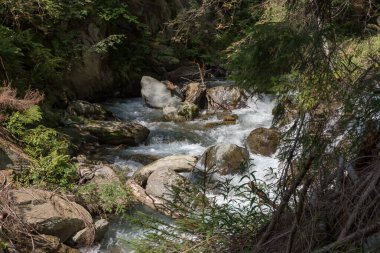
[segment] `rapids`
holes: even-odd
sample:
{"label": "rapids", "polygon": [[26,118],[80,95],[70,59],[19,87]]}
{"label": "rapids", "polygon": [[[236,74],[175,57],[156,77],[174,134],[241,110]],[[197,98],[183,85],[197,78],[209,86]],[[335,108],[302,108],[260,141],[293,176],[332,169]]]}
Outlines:
{"label": "rapids", "polygon": [[[105,103],[105,107],[119,118],[128,122],[133,121],[141,124],[147,127],[151,131],[148,139],[144,145],[123,149],[108,149],[104,150],[104,159],[117,165],[122,168],[127,166],[130,175],[144,165],[132,158],[137,155],[148,155],[161,158],[167,156],[176,154],[201,155],[207,147],[219,143],[232,143],[241,146],[245,146],[245,139],[253,129],[260,127],[270,127],[272,120],[272,110],[275,104],[274,100],[269,96],[254,96],[249,99],[246,108],[233,110],[232,113],[238,116],[236,125],[227,125],[209,129],[204,127],[207,123],[219,121],[216,116],[206,119],[201,119],[190,122],[177,123],[164,121],[162,116],[162,110],[154,109],[145,106],[141,98],[118,100],[112,101]],[[139,235],[141,231],[131,227],[125,219],[118,218],[111,224],[110,228],[102,242],[98,245],[90,249],[84,249],[83,252],[90,253],[104,253],[108,252],[127,253],[132,252],[125,242],[126,241]],[[273,180],[273,174],[271,168],[275,171],[278,166],[278,161],[273,154],[272,158],[259,155],[250,154],[253,164],[247,173],[253,173],[258,180],[262,180],[266,182]],[[238,184],[242,183],[242,175],[236,176],[225,176],[232,179],[232,184]],[[140,205],[139,210],[150,213],[153,215],[160,215]],[[210,197],[219,197],[211,194],[210,193]]]}

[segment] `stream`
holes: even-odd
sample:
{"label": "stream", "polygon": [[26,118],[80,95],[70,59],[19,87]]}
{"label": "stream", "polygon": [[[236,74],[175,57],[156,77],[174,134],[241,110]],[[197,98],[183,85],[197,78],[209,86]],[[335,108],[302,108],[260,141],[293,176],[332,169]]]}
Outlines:
{"label": "stream", "polygon": [[[261,127],[270,127],[272,120],[272,110],[275,104],[274,100],[269,96],[264,95],[262,96],[253,96],[248,100],[247,107],[240,109],[233,110],[231,114],[236,114],[238,118],[235,125],[225,125],[207,129],[206,124],[219,121],[216,115],[206,119],[199,119],[189,122],[176,123],[163,121],[163,117],[162,110],[149,108],[143,102],[141,98],[137,98],[121,100],[116,100],[105,103],[105,107],[121,119],[129,122],[133,121],[141,124],[149,128],[150,132],[148,139],[144,145],[122,149],[109,148],[104,150],[102,158],[122,168],[128,168],[127,175],[132,175],[135,171],[143,166],[138,160],[133,157],[146,156],[161,158],[167,156],[179,154],[199,156],[210,146],[219,143],[230,143],[245,147],[245,139],[253,129]],[[132,227],[127,223],[129,222],[120,217],[112,221],[109,230],[101,243],[90,249],[84,249],[83,252],[90,253],[128,253],[133,252],[124,241],[126,241],[139,235],[142,231]],[[259,180],[267,181],[272,180],[268,175],[268,171],[272,168],[276,169],[279,163],[275,156],[267,157],[259,155],[250,154],[253,164],[247,173],[254,173],[255,177]],[[232,179],[232,184],[242,184],[241,180],[244,175],[236,175],[234,176],[223,176]],[[138,210],[154,215],[160,215],[155,212],[139,205]]]}

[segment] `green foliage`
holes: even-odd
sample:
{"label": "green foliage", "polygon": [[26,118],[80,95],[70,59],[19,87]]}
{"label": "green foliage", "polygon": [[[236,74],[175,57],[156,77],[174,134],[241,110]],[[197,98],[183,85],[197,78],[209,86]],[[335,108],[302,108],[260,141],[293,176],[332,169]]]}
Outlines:
{"label": "green foliage", "polygon": [[124,35],[111,35],[106,38],[100,41],[91,47],[91,51],[92,50],[99,54],[104,55],[108,53],[110,49],[116,49],[117,47],[117,45],[121,44],[126,38],[126,36]]}
{"label": "green foliage", "polygon": [[259,20],[262,14],[263,8],[259,7],[263,1],[259,0],[250,0],[246,1],[236,0],[230,0],[228,1],[204,1],[200,2],[196,1],[192,2],[186,10],[178,15],[176,19],[169,23],[169,31],[172,31],[171,38],[172,43],[177,49],[179,58],[184,58],[192,60],[199,60],[209,64],[221,64],[225,58],[223,51],[232,44],[244,37],[244,30],[249,26]]}
{"label": "green foliage", "polygon": [[22,183],[34,185],[47,188],[57,187],[70,188],[76,177],[76,169],[70,162],[67,153],[68,145],[68,141],[63,138],[56,130],[40,125],[42,114],[38,106],[33,106],[24,112],[16,112],[11,115],[7,122],[6,128],[18,138],[25,146],[25,152],[33,158],[33,162],[31,167],[29,170],[22,173],[19,178]]}
{"label": "green foliage", "polygon": [[133,198],[130,192],[123,185],[119,183],[112,182],[110,183],[105,183],[99,184],[93,183],[89,183],[80,187],[77,192],[78,197],[83,200],[83,201],[90,210],[97,213],[104,213],[102,212],[120,214],[125,212],[125,211],[133,202]]}
{"label": "green foliage", "polygon": [[310,42],[311,35],[301,30],[301,31],[285,23],[268,23],[254,26],[252,30],[247,36],[244,43],[235,51],[230,56],[230,68],[232,72],[232,77],[241,84],[247,87],[253,87],[260,92],[266,92],[271,91],[277,80],[285,74],[289,73],[300,64],[299,60],[305,48]]}

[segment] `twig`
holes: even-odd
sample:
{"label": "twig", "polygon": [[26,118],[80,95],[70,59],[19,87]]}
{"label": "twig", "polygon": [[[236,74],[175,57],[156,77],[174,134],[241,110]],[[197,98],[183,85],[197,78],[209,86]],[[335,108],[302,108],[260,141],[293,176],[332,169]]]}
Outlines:
{"label": "twig", "polygon": [[289,253],[291,253],[293,245],[294,237],[296,233],[299,222],[303,213],[304,205],[306,197],[307,192],[312,182],[312,178],[308,178],[301,192],[299,205],[298,206],[295,219],[293,223],[289,238],[286,252]]}
{"label": "twig", "polygon": [[349,230],[353,224],[362,206],[368,197],[370,193],[374,190],[378,181],[380,177],[380,171],[376,170],[373,172],[376,173],[373,178],[370,184],[360,198],[349,218],[345,226],[342,230],[338,238],[338,240],[342,240],[346,235]]}

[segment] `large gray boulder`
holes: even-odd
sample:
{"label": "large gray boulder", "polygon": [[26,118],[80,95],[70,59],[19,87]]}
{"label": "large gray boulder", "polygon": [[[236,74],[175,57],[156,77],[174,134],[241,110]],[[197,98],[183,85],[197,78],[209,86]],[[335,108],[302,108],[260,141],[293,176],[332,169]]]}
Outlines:
{"label": "large gray boulder", "polygon": [[70,103],[67,109],[67,112],[71,115],[76,116],[80,116],[91,119],[102,120],[106,119],[107,113],[105,109],[99,104],[92,103],[85,101],[81,100],[77,100]]}
{"label": "large gray boulder", "polygon": [[278,132],[274,129],[262,128],[257,128],[252,131],[247,138],[246,143],[246,145],[249,151],[254,154],[259,154],[265,156],[269,156],[275,153],[279,144],[279,140],[280,136]]}
{"label": "large gray boulder", "polygon": [[106,144],[116,145],[125,144],[131,146],[135,146],[145,141],[149,134],[149,129],[137,123],[129,123],[113,121],[91,121],[86,123],[82,127],[82,129],[89,132],[98,138],[99,142]]}
{"label": "large gray boulder", "polygon": [[9,194],[13,210],[26,224],[34,228],[38,232],[42,234],[57,236],[62,242],[64,242],[80,230],[92,224],[92,217],[83,207],[74,202],[70,201],[56,193],[37,189],[25,189],[11,190]]}
{"label": "large gray boulder", "polygon": [[149,176],[145,190],[148,195],[152,195],[158,198],[161,198],[167,200],[172,199],[173,195],[173,191],[174,187],[181,188],[187,184],[186,179],[174,171],[170,169],[163,169],[155,171]]}
{"label": "large gray boulder", "polygon": [[230,110],[246,106],[247,97],[244,90],[238,87],[234,86],[218,86],[207,89],[206,93],[206,97],[208,102],[208,110]]}
{"label": "large gray boulder", "polygon": [[166,169],[170,169],[176,172],[191,172],[194,168],[197,162],[197,158],[192,156],[184,155],[172,155],[174,156],[169,156],[158,160],[148,165],[143,167],[134,173],[133,178],[137,184],[141,185],[139,186],[145,185],[149,177],[153,172]]}
{"label": "large gray boulder", "polygon": [[206,150],[202,156],[199,161],[199,165],[204,168],[205,168],[208,173],[217,173],[221,175],[234,174],[240,173],[242,169],[245,169],[244,164],[248,161],[249,157],[249,152],[245,148],[232,144],[221,143],[210,147]]}
{"label": "large gray boulder", "polygon": [[172,94],[172,93],[165,84],[151,77],[147,76],[143,76],[141,80],[141,88],[142,86],[141,93],[142,97],[147,105],[154,108],[158,108],[160,109],[170,104],[177,104],[181,102],[181,98],[177,96]]}

